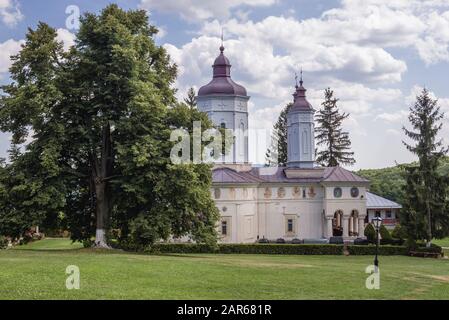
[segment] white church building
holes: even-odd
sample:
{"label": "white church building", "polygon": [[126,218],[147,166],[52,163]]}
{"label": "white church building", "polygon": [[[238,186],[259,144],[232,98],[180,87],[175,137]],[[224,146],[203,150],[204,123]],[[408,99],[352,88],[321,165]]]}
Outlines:
{"label": "white church building", "polygon": [[[248,136],[236,137],[229,156],[216,163],[213,169],[213,184],[211,192],[221,216],[219,226],[222,242],[235,243],[251,243],[263,238],[270,240],[283,239],[287,241],[295,239],[327,239],[333,236],[341,236],[345,239],[363,237],[364,226],[373,216],[368,217],[368,212],[389,214],[390,222],[395,222],[400,205],[388,200],[369,193],[369,181],[341,167],[320,167],[315,163],[314,118],[315,111],[306,98],[306,91],[301,80],[293,95],[294,101],[287,115],[288,137],[288,158],[286,167],[257,167],[250,164],[248,158]],[[248,96],[245,88],[235,83],[230,76],[231,64],[224,54],[224,48],[222,45],[213,66],[213,79],[198,91],[197,103],[200,110],[206,112],[215,125],[238,132],[245,132],[248,128]],[[374,199],[377,208],[368,207],[367,198]]]}

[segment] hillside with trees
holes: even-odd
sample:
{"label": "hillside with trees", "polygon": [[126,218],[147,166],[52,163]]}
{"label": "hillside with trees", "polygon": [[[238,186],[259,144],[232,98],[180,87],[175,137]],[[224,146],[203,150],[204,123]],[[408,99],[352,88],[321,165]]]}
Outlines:
{"label": "hillside with trees", "polygon": [[[355,173],[370,180],[370,191],[383,197],[402,204],[404,200],[404,188],[406,184],[404,173],[404,168],[408,166],[416,164],[417,163],[412,163],[408,164],[398,164],[396,166],[378,169],[361,169]],[[441,175],[449,176],[449,157],[444,157],[441,161],[438,171]]]}

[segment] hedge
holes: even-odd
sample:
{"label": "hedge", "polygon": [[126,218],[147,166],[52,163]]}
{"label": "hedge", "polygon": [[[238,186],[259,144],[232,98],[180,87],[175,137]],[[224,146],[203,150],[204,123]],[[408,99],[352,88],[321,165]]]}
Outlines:
{"label": "hedge", "polygon": [[443,252],[442,247],[438,246],[439,245],[432,244],[431,247],[428,248],[424,246],[420,246],[413,248],[410,249],[410,251],[421,252],[438,253],[442,254],[441,253]]}
{"label": "hedge", "polygon": [[[163,253],[209,253],[232,254],[274,254],[297,255],[342,255],[343,251],[344,245],[316,244],[220,244],[213,246],[203,244],[181,243],[156,243],[144,251],[152,254]],[[348,250],[351,255],[375,255],[375,245],[348,245]],[[408,251],[406,247],[402,246],[393,246],[388,245],[384,246],[379,246],[379,255],[407,255]]]}
{"label": "hedge", "polygon": [[[379,249],[378,255],[408,255],[408,249],[404,246],[385,245],[381,245],[378,249]],[[353,246],[348,246],[348,250],[351,256],[352,255],[375,255],[376,250],[376,246],[374,245],[351,245]]]}

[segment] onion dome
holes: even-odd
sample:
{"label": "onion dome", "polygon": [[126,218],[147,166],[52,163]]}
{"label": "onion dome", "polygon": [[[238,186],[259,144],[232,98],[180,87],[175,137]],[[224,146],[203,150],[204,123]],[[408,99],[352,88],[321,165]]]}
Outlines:
{"label": "onion dome", "polygon": [[223,44],[220,48],[220,52],[219,56],[215,60],[213,67],[213,79],[206,85],[200,88],[198,92],[198,96],[213,95],[233,95],[246,96],[247,94],[246,90],[243,86],[239,85],[232,80],[230,75],[230,71],[231,65],[228,58],[223,54],[224,50]]}
{"label": "onion dome", "polygon": [[303,87],[302,72],[301,73],[300,86],[296,85],[296,90],[294,94],[293,93],[294,101],[294,102],[290,110],[291,111],[306,111],[313,110],[313,108],[311,104],[307,101],[306,96],[306,92],[307,90]]}

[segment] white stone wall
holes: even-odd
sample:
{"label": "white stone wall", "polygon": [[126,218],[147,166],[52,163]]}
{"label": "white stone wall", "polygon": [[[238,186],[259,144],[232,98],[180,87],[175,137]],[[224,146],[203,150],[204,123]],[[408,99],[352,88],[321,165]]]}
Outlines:
{"label": "white stone wall", "polygon": [[[360,194],[357,198],[350,197],[350,186],[341,187],[343,192],[342,198],[336,199],[332,196],[333,187],[316,184],[295,185],[278,183],[280,184],[262,184],[258,186],[238,185],[215,185],[212,190],[212,194],[222,217],[228,221],[228,235],[222,238],[222,242],[237,243],[249,243],[257,241],[257,237],[272,240],[280,238],[290,240],[294,238],[305,239],[316,239],[329,237],[328,230],[328,220],[333,218],[335,211],[341,210],[346,220],[354,209],[359,213],[354,223],[363,223],[366,213],[366,206],[365,187],[358,186]],[[287,219],[292,219],[294,223],[294,232],[287,232]],[[220,224],[217,230],[221,231]]]}
{"label": "white stone wall", "polygon": [[312,168],[315,158],[314,131],[314,110],[301,112],[291,113],[287,114],[288,146],[288,165],[305,168]]}
{"label": "white stone wall", "polygon": [[248,163],[248,103],[249,97],[222,95],[213,95],[197,97],[198,110],[206,112],[213,123],[218,126],[224,123],[227,129],[233,130],[236,139],[228,155],[221,159],[217,159],[216,162],[237,163]]}

